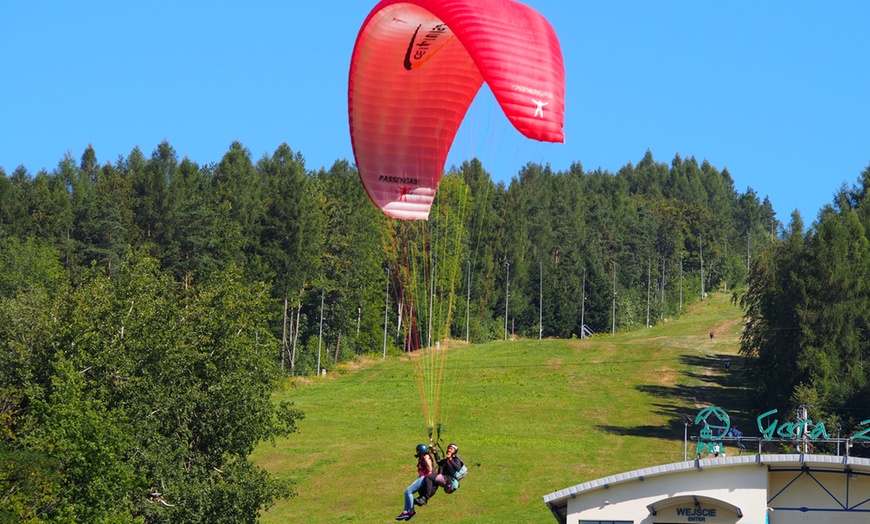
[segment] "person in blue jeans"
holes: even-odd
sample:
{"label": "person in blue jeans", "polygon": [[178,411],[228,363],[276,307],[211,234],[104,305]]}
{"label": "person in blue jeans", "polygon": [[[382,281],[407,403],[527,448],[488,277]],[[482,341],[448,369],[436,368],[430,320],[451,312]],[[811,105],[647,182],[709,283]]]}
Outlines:
{"label": "person in blue jeans", "polygon": [[426,476],[432,473],[434,469],[434,462],[431,453],[431,448],[423,443],[416,446],[417,470],[418,475],[416,480],[411,483],[405,491],[404,496],[404,509],[396,518],[396,520],[409,520],[415,516],[414,505],[414,493],[418,491],[423,485]]}
{"label": "person in blue jeans", "polygon": [[432,473],[425,477],[423,485],[419,490],[420,496],[414,500],[415,505],[423,506],[427,504],[429,499],[435,494],[439,487],[443,487],[446,493],[451,493],[454,491],[453,482],[457,475],[463,467],[464,463],[458,455],[458,447],[455,443],[450,443],[447,448],[446,455],[443,459],[440,458],[438,452],[434,450],[435,462],[438,467],[438,471]]}

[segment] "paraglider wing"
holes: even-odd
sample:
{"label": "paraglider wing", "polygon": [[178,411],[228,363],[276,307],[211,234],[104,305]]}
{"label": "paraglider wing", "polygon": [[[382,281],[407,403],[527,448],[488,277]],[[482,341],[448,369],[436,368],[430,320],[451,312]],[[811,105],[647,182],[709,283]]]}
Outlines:
{"label": "paraglider wing", "polygon": [[510,122],[526,137],[547,142],[563,142],[564,88],[564,67],[559,43],[551,26],[536,10],[512,0],[383,0],[372,10],[360,29],[350,64],[348,95],[351,140],[361,180],[371,200],[390,217],[426,220],[454,137],[475,95],[485,80]]}

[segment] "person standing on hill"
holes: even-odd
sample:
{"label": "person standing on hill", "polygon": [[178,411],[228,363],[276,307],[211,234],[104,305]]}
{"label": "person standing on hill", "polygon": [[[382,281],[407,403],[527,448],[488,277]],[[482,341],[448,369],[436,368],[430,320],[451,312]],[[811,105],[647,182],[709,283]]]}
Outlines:
{"label": "person standing on hill", "polygon": [[430,447],[422,443],[416,446],[417,469],[418,477],[409,485],[404,494],[404,509],[396,518],[396,520],[409,520],[415,516],[414,505],[414,493],[418,491],[424,483],[425,477],[434,472],[434,462],[431,453],[432,451]]}

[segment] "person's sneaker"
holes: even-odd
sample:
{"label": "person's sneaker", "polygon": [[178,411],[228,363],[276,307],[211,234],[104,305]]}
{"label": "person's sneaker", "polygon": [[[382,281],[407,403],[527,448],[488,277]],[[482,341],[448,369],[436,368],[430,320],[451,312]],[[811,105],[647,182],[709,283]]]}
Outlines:
{"label": "person's sneaker", "polygon": [[425,497],[419,497],[414,499],[414,504],[418,506],[425,506],[427,503],[427,498]]}
{"label": "person's sneaker", "polygon": [[411,520],[416,514],[416,512],[412,510],[408,512],[406,518],[403,520]]}
{"label": "person's sneaker", "polygon": [[395,520],[400,521],[405,520],[409,520],[411,517],[409,513],[410,512],[404,511],[398,515],[395,519]]}

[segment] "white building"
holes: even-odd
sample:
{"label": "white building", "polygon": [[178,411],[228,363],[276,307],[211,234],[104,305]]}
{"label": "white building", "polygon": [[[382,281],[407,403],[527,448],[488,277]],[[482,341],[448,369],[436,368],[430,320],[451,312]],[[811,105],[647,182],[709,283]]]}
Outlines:
{"label": "white building", "polygon": [[637,470],[583,483],[547,495],[542,498],[560,524],[671,524],[696,522],[730,524],[790,524],[795,523],[870,524],[870,459],[839,456],[800,454],[768,454],[711,458],[675,463]]}

